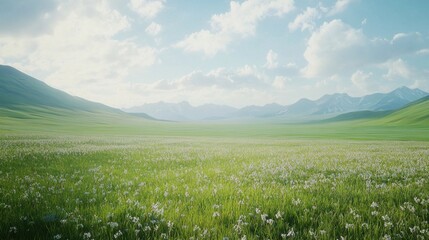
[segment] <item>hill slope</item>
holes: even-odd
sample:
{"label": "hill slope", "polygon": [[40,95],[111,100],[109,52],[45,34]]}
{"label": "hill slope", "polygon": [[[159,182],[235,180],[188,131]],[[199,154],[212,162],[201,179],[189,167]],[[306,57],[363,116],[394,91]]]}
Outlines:
{"label": "hill slope", "polygon": [[93,102],[77,97],[73,96],[49,86],[43,82],[23,73],[12,67],[8,66],[0,65],[0,107],[13,108],[20,108],[29,106],[44,107],[50,107],[73,110],[79,110],[93,112],[111,112],[120,113],[120,110],[109,107],[102,104]]}
{"label": "hill slope", "polygon": [[325,122],[345,121],[353,120],[366,119],[374,119],[383,117],[388,115],[394,111],[358,111],[356,112],[352,112],[341,114],[332,118],[326,119]]}
{"label": "hill slope", "polygon": [[321,121],[324,122],[328,122],[351,121],[362,120],[365,125],[402,125],[407,126],[412,125],[425,126],[429,126],[429,96],[427,96],[415,101],[408,104],[404,107],[396,110],[380,111],[360,111],[352,112],[341,114],[335,117]]}
{"label": "hill slope", "polygon": [[392,113],[382,118],[376,120],[375,123],[388,125],[392,124],[399,125],[420,125],[429,126],[429,95],[423,98],[409,104],[405,107],[395,111]]}
{"label": "hill slope", "polygon": [[129,125],[143,127],[148,126],[149,122],[156,123],[155,119],[145,114],[131,115],[114,108],[109,107],[102,104],[89,101],[78,97],[72,96],[64,92],[51,87],[46,84],[11,67],[0,65],[0,132],[18,132],[23,131],[28,132],[67,131],[76,133],[79,132],[114,131],[115,128],[127,129]]}

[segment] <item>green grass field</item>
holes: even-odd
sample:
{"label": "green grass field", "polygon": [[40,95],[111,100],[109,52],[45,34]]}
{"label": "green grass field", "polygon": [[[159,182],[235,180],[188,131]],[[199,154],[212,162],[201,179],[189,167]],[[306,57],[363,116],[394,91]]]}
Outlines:
{"label": "green grass field", "polygon": [[[95,135],[102,136],[143,136],[211,137],[222,138],[227,137],[281,139],[335,139],[358,140],[396,140],[429,141],[429,122],[423,119],[416,123],[407,124],[402,122],[396,122],[387,118],[377,119],[363,119],[351,121],[330,122],[324,123],[289,124],[277,121],[241,122],[166,122],[152,121],[142,118],[115,113],[77,111],[53,108],[23,107],[17,107],[13,109],[0,108],[0,134],[29,135],[72,135],[91,136]],[[396,116],[406,116],[406,114],[397,114]]]}
{"label": "green grass field", "polygon": [[[158,122],[127,115],[32,107],[0,109],[0,233],[0,239],[429,239],[429,126],[424,120],[414,124],[376,119],[321,123],[287,124],[276,122],[227,122],[193,123]],[[387,117],[396,118],[404,114],[398,114]]]}
{"label": "green grass field", "polygon": [[304,139],[209,137],[149,137],[127,136],[105,137],[45,135],[2,135],[0,151],[0,239],[241,239],[342,239],[424,239],[429,238],[429,181],[429,144],[424,141],[395,141]]}

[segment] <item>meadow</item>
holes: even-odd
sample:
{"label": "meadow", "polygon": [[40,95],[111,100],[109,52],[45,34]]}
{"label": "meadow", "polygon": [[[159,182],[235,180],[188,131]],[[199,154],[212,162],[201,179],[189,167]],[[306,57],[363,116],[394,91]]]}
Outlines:
{"label": "meadow", "polygon": [[429,143],[425,141],[373,140],[338,139],[324,137],[308,138],[168,136],[115,136],[12,134],[3,133],[0,138],[0,239],[429,239]]}

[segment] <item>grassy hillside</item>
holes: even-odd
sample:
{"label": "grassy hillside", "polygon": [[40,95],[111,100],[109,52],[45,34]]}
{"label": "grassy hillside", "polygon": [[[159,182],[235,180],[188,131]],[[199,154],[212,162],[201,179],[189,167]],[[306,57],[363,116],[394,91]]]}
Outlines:
{"label": "grassy hillside", "polygon": [[391,111],[359,111],[355,112],[351,112],[343,114],[341,114],[335,117],[323,121],[321,122],[326,122],[345,121],[362,119],[367,119],[378,118],[383,117],[388,115],[393,112]]}
{"label": "grassy hillside", "polygon": [[416,125],[429,126],[429,96],[428,96],[410,104],[405,107],[394,112],[386,116],[375,121],[375,123],[380,124],[393,125],[391,124],[400,125]]}
{"label": "grassy hillside", "polygon": [[51,134],[107,134],[132,133],[140,128],[152,128],[156,121],[151,121],[141,117],[134,116],[121,112],[96,112],[68,109],[50,107],[28,106],[20,106],[13,108],[4,108],[0,107],[0,133],[33,133],[38,134],[42,133]]}
{"label": "grassy hillside", "polygon": [[400,126],[405,127],[416,126],[425,127],[429,126],[429,96],[427,96],[411,103],[400,109],[392,111],[363,111],[353,112],[342,114],[332,118],[320,122],[326,123],[345,122],[351,122],[350,124],[364,125],[369,126]]}
{"label": "grassy hillside", "polygon": [[64,92],[51,87],[43,82],[21,72],[9,66],[0,65],[0,107],[12,108],[19,108],[23,106],[37,106],[41,107],[43,106],[74,110],[79,110],[95,112],[97,111],[108,112],[120,112],[119,110],[97,103],[86,100],[78,97],[72,96]]}
{"label": "grassy hillside", "polygon": [[152,121],[124,114],[86,112],[51,108],[28,107],[24,110],[13,110],[0,108],[0,135],[55,135],[68,136],[72,135],[107,136],[167,136],[185,138],[190,137],[266,139],[344,139],[367,140],[418,140],[429,141],[429,127],[415,126],[400,126],[368,125],[361,121],[348,121],[331,123],[303,124],[285,124],[269,122],[245,123],[236,122],[232,123],[189,123]]}

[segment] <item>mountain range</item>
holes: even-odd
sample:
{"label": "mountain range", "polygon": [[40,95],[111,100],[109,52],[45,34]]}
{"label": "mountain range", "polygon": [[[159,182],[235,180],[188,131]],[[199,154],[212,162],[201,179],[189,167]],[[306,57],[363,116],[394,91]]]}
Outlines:
{"label": "mountain range", "polygon": [[161,119],[175,121],[195,121],[208,120],[231,119],[261,119],[272,118],[288,120],[309,119],[323,119],[346,113],[360,111],[372,111],[379,112],[399,109],[412,102],[429,95],[428,93],[419,89],[412,89],[405,87],[401,87],[388,93],[376,93],[360,97],[352,97],[345,93],[337,93],[323,96],[316,100],[311,100],[304,98],[293,104],[284,106],[274,103],[261,106],[247,106],[240,109],[223,105],[207,104],[195,107],[186,102],[174,103],[168,103],[162,102],[145,104],[141,106],[124,109],[124,111],[132,113],[145,113],[156,118]]}
{"label": "mountain range", "polygon": [[224,105],[208,104],[203,105],[195,107],[191,105],[185,101],[178,103],[168,103],[160,101],[161,102],[150,104],[145,104],[141,106],[124,109],[122,109],[126,112],[131,113],[145,113],[158,119],[177,121],[202,120],[227,118],[238,109]]}
{"label": "mountain range", "polygon": [[130,113],[98,103],[92,102],[51,87],[43,82],[23,73],[12,67],[0,65],[0,129],[7,129],[18,124],[25,128],[29,124],[65,126],[75,126],[92,130],[97,126],[101,128],[114,126],[119,123],[129,123],[146,126],[150,123],[159,122],[158,119],[177,121],[190,121],[231,119],[244,120],[250,119],[275,120],[281,122],[305,120],[322,120],[332,122],[356,120],[360,120],[373,124],[402,124],[409,125],[414,124],[426,126],[429,122],[429,94],[419,89],[413,89],[402,87],[388,93],[377,93],[361,97],[352,97],[344,93],[338,93],[324,96],[316,100],[302,99],[293,104],[285,106],[274,103],[261,106],[247,106],[240,109],[223,105],[207,104],[195,107],[186,102],[182,102],[177,104],[161,102],[128,109],[125,110]]}

